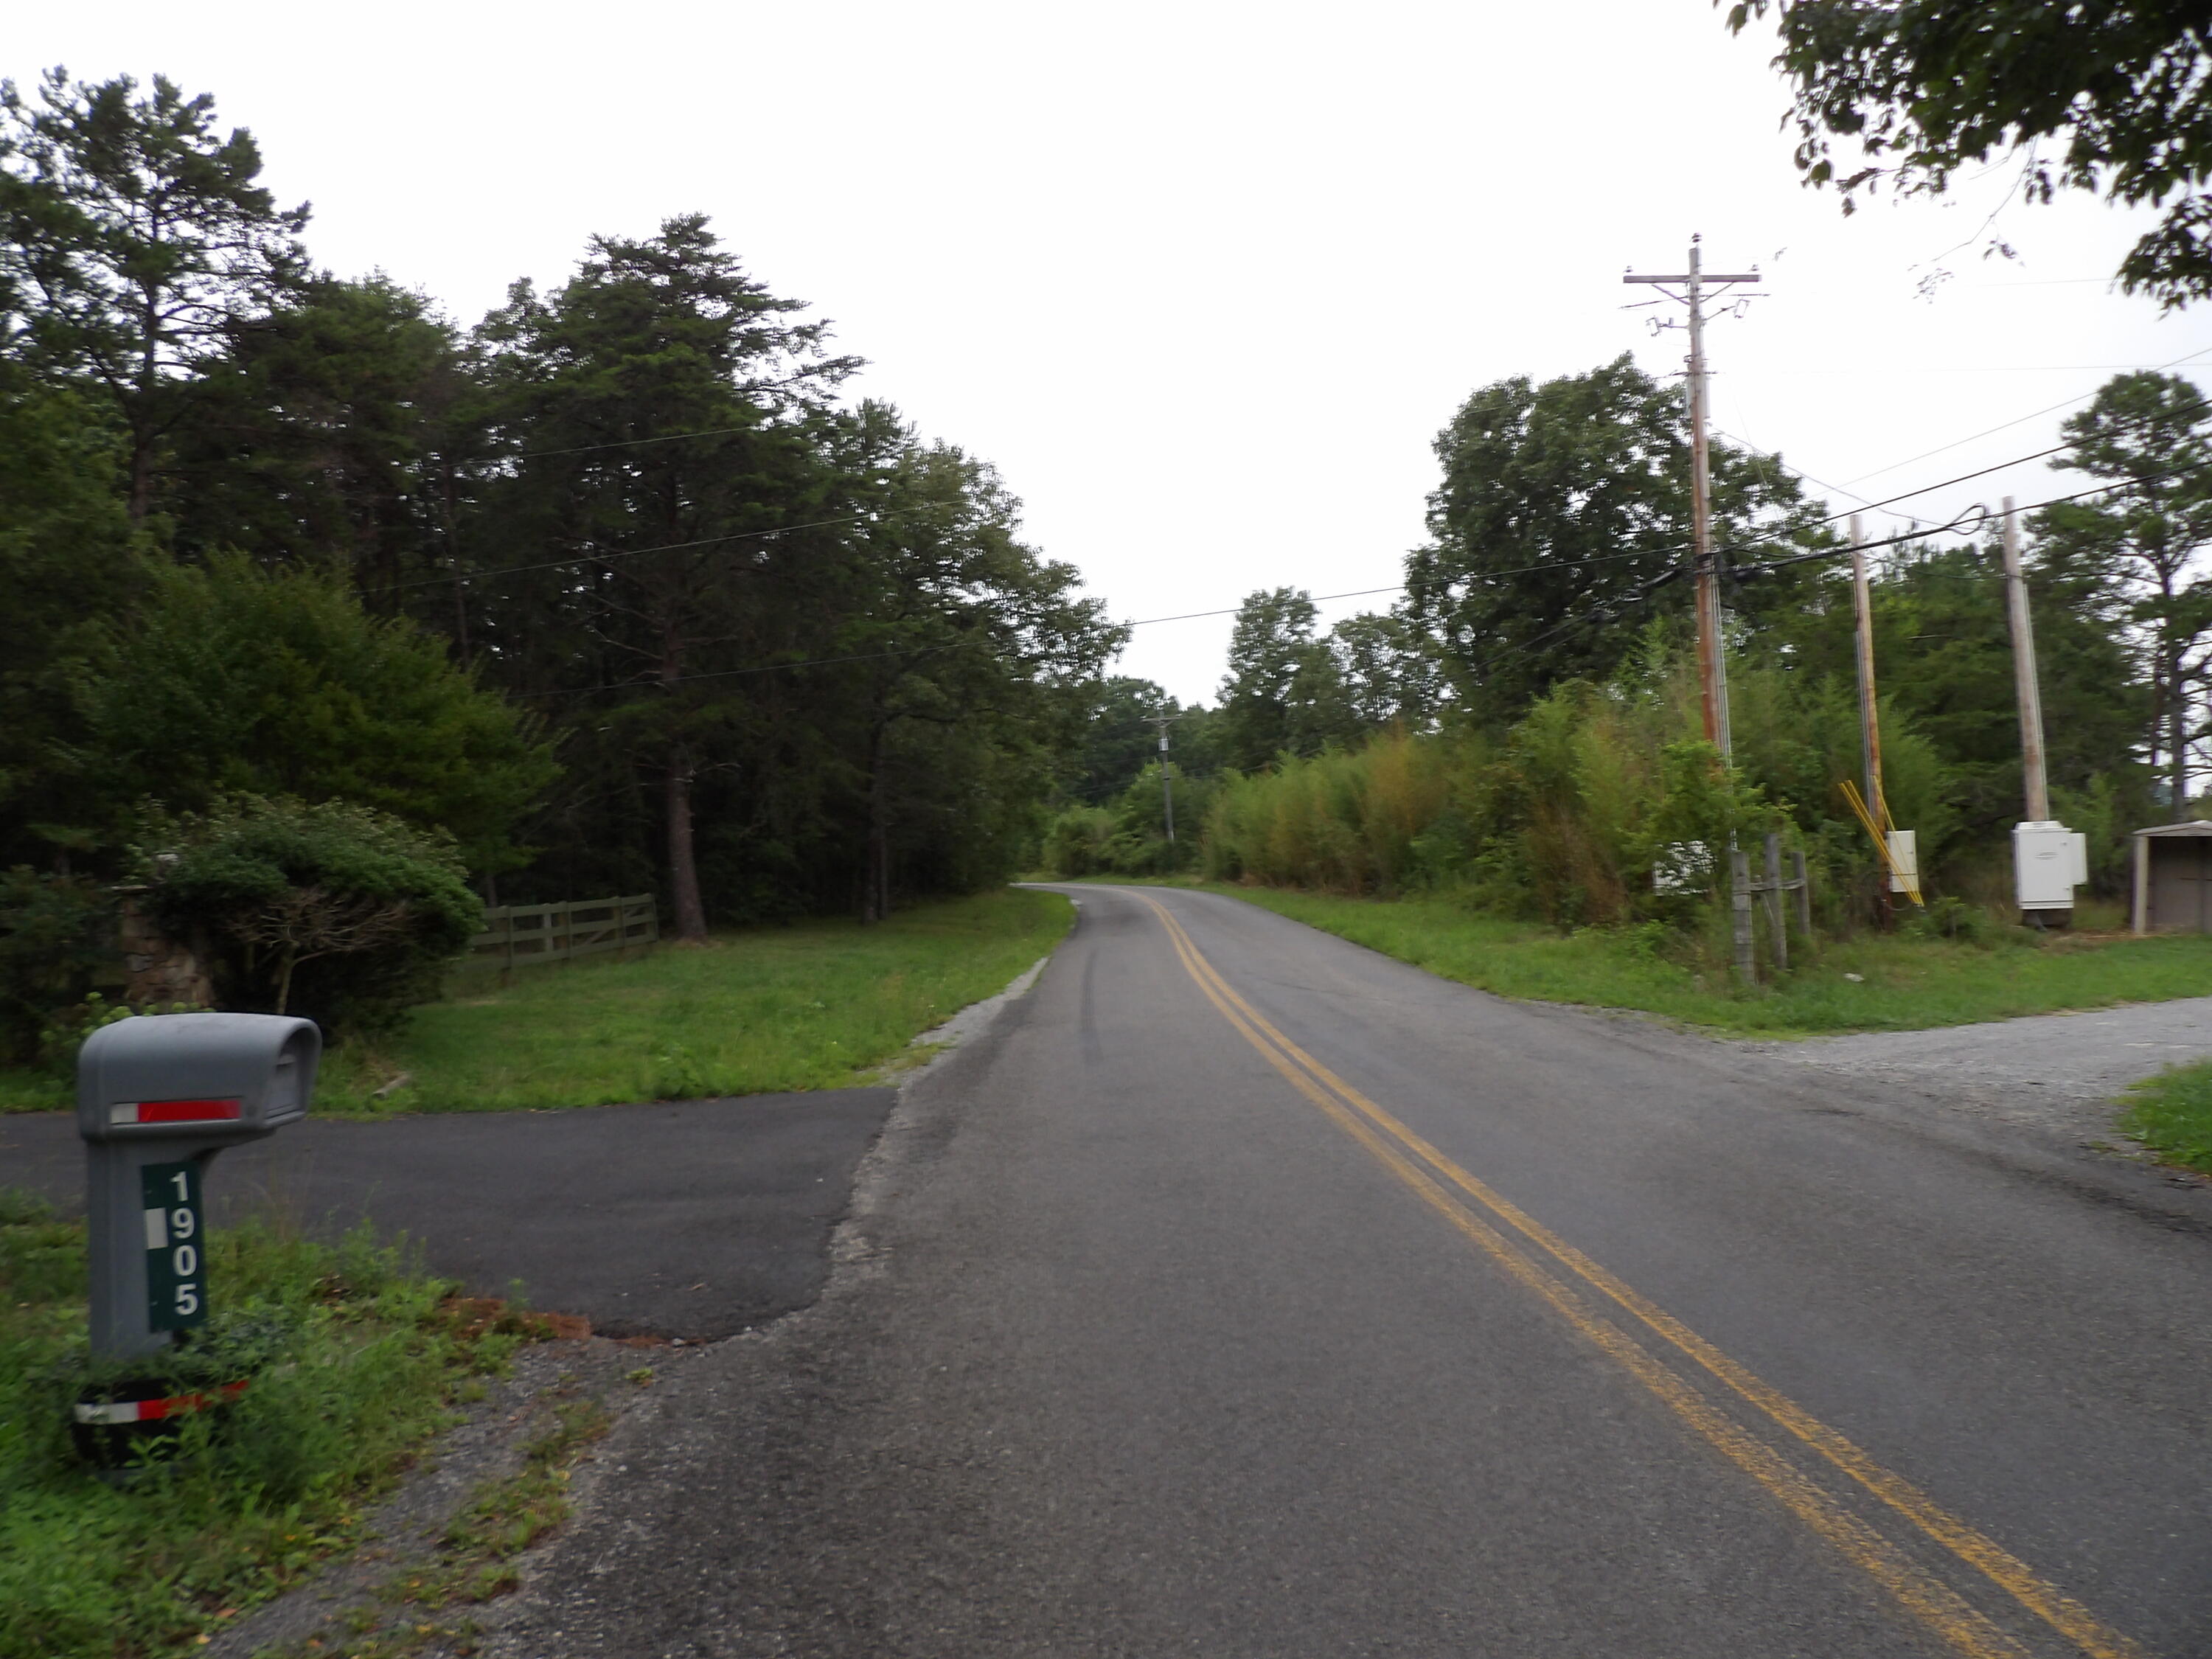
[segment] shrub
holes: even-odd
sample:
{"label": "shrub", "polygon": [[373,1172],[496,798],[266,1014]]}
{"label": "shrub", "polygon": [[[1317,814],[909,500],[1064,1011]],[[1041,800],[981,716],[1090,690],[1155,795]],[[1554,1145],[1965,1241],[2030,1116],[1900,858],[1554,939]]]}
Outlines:
{"label": "shrub", "polygon": [[482,912],[451,838],[413,828],[391,815],[358,805],[246,796],[222,803],[210,813],[156,822],[139,854],[150,904],[165,926],[179,935],[207,940],[219,998],[227,1006],[308,1015],[340,1034],[385,1032],[398,1025],[410,1006],[436,998],[444,970],[481,924]]}
{"label": "shrub", "polygon": [[444,644],[410,621],[370,617],[342,580],[307,569],[261,570],[240,556],[220,556],[202,565],[155,565],[141,605],[109,625],[107,641],[82,672],[75,696],[86,734],[84,775],[104,799],[120,805],[152,798],[189,811],[213,811],[222,797],[252,794],[354,801],[454,834],[475,869],[499,871],[529,862],[508,832],[560,770],[529,717],[449,661]]}
{"label": "shrub", "polygon": [[117,954],[115,901],[111,894],[93,882],[18,867],[0,877],[0,1049],[9,1060],[27,1060],[38,1052],[42,1032],[68,1009],[84,1003],[102,971],[112,969]]}
{"label": "shrub", "polygon": [[1177,776],[1173,786],[1177,836],[1172,843],[1165,836],[1165,803],[1159,766],[1150,763],[1109,806],[1072,807],[1051,821],[1042,845],[1042,863],[1052,874],[1066,878],[1099,874],[1157,875],[1196,866],[1200,858],[1203,823],[1216,787],[1212,780]]}
{"label": "shrub", "polygon": [[1114,815],[1103,807],[1078,807],[1063,811],[1048,826],[1044,838],[1042,855],[1045,868],[1054,876],[1071,879],[1101,872],[1108,868],[1106,848],[1114,834]]}

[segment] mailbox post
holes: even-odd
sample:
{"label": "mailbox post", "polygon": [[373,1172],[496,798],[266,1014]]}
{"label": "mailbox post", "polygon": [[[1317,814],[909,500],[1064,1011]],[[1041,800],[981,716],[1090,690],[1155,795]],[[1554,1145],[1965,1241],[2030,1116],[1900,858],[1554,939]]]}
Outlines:
{"label": "mailbox post", "polygon": [[83,1045],[78,1063],[78,1126],[88,1146],[88,1221],[92,1350],[97,1356],[125,1359],[156,1353],[206,1320],[208,1305],[202,1183],[206,1167],[223,1148],[263,1138],[306,1115],[322,1047],[319,1028],[306,1019],[253,1014],[208,1012],[129,1018],[95,1031]]}

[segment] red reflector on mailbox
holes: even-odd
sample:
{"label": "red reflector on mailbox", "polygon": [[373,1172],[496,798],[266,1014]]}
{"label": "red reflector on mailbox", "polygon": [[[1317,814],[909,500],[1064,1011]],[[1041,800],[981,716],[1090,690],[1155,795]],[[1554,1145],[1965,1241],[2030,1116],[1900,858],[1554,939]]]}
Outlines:
{"label": "red reflector on mailbox", "polygon": [[168,1123],[238,1120],[241,1115],[241,1101],[238,1098],[222,1099],[186,1099],[115,1103],[111,1109],[111,1122],[117,1124]]}

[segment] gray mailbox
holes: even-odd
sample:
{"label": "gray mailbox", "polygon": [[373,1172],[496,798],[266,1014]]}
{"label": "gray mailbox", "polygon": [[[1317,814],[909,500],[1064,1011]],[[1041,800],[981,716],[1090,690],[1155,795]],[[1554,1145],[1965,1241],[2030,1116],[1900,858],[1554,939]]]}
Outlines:
{"label": "gray mailbox", "polygon": [[88,1203],[92,1347],[96,1354],[123,1358],[155,1352],[207,1318],[202,1176],[209,1161],[223,1148],[264,1137],[306,1115],[321,1050],[320,1031],[308,1020],[276,1016],[210,1012],[129,1018],[96,1030],[84,1043],[77,1066],[79,1131],[88,1144]]}

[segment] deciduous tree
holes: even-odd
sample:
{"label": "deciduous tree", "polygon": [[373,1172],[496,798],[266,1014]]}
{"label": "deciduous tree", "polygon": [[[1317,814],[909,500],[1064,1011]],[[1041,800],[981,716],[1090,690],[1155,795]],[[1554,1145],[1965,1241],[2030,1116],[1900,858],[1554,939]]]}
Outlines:
{"label": "deciduous tree", "polygon": [[2125,286],[2158,295],[2172,307],[2212,291],[2212,19],[2200,4],[2120,0],[1980,0],[1965,5],[1955,0],[1733,0],[1726,16],[1733,32],[1773,13],[1782,43],[1775,64],[1796,86],[1796,162],[1808,184],[1837,189],[1847,212],[1883,183],[1902,194],[1942,194],[1961,170],[2018,155],[2020,192],[2029,202],[2048,202],[2061,190],[2090,191],[2114,202],[2162,207],[2160,222],[2136,242],[2118,269]]}
{"label": "deciduous tree", "polygon": [[[1650,615],[1686,610],[1692,547],[1689,461],[1680,387],[1661,386],[1625,356],[1595,370],[1536,385],[1522,376],[1495,383],[1474,393],[1434,442],[1444,477],[1429,501],[1430,544],[1408,556],[1407,615],[1431,637],[1458,699],[1484,720],[1509,719],[1557,682],[1607,676]],[[1802,546],[1817,535],[1817,509],[1805,503],[1795,478],[1775,462],[1716,441],[1710,446],[1714,536],[1732,563]],[[1790,575],[1737,598],[1745,625],[1790,609],[1802,579]]]}

